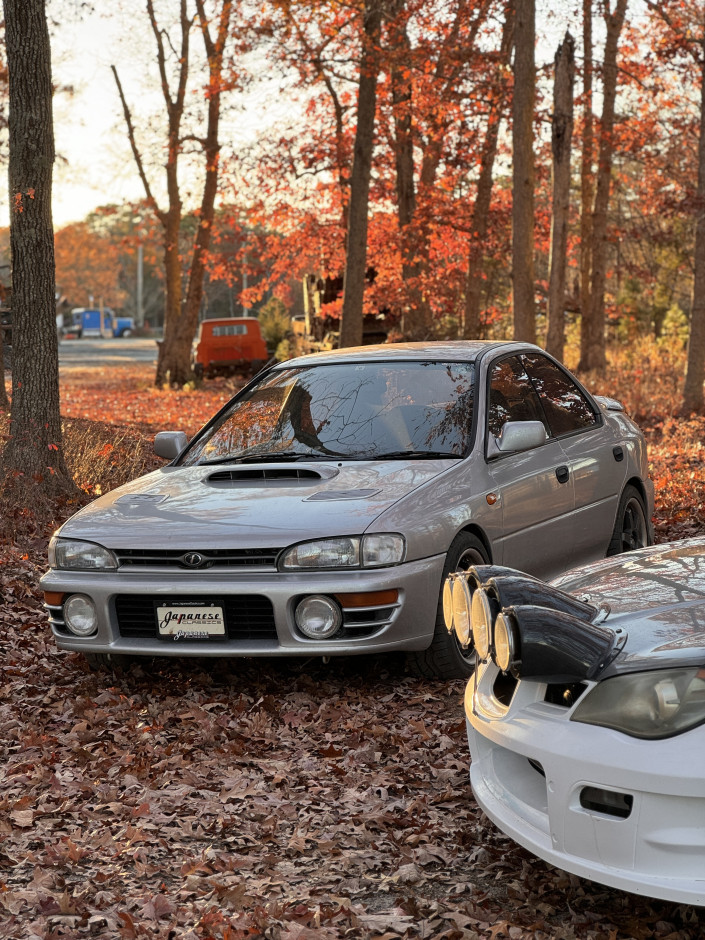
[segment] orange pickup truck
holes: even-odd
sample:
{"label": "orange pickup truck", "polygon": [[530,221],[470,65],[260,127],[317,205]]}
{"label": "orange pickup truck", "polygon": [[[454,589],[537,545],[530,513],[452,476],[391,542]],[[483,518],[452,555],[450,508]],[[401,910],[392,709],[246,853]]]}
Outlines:
{"label": "orange pickup truck", "polygon": [[231,318],[209,319],[201,322],[193,347],[192,358],[192,367],[197,377],[210,376],[217,373],[236,372],[254,375],[268,360],[267,348],[261,333],[259,320],[253,317]]}

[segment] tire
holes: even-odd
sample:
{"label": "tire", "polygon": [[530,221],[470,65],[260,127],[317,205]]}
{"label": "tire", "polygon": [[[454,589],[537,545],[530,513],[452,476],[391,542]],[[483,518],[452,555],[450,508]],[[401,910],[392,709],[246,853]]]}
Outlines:
{"label": "tire", "polygon": [[204,367],[202,363],[194,363],[193,367],[193,371],[195,376],[197,380],[202,380],[204,376]]}
{"label": "tire", "polygon": [[120,333],[121,338],[127,338],[132,336],[132,329],[128,328],[127,328],[123,330],[121,334]]}
{"label": "tire", "polygon": [[624,490],[620,499],[614,528],[607,552],[607,557],[649,546],[649,530],[644,502],[642,496],[634,486],[628,485]]}
{"label": "tire", "polygon": [[489,560],[486,548],[477,537],[468,533],[460,533],[455,539],[448,550],[442,576],[433,637],[431,644],[427,649],[409,653],[409,667],[414,674],[423,677],[449,679],[467,678],[473,673],[475,663],[474,654],[461,648],[454,634],[449,634],[444,622],[442,597],[445,578],[453,571],[463,571],[476,564],[487,564]]}
{"label": "tire", "polygon": [[113,670],[117,668],[125,670],[129,667],[133,660],[131,656],[124,654],[102,653],[91,653],[87,652],[82,654],[85,660],[92,671],[102,671]]}

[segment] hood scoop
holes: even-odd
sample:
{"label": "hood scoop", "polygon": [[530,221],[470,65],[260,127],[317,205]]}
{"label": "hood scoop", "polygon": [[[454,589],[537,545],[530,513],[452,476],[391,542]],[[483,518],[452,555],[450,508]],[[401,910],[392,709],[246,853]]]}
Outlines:
{"label": "hood scoop", "polygon": [[332,474],[324,474],[317,470],[301,467],[282,467],[244,467],[218,471],[209,475],[204,482],[217,487],[248,486],[305,484],[309,485],[319,483]]}

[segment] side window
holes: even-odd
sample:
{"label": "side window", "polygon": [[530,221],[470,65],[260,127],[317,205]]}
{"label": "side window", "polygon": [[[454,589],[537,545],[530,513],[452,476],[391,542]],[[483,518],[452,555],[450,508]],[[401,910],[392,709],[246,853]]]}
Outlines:
{"label": "side window", "polygon": [[[488,430],[493,436],[498,437],[506,421],[519,421],[538,420],[547,426],[538,396],[518,356],[502,359],[491,368],[488,408]],[[549,437],[551,432],[546,428]]]}
{"label": "side window", "polygon": [[541,355],[522,355],[526,369],[539,396],[547,417],[553,435],[559,436],[593,426],[597,423],[597,417],[586,397],[572,379],[555,364]]}

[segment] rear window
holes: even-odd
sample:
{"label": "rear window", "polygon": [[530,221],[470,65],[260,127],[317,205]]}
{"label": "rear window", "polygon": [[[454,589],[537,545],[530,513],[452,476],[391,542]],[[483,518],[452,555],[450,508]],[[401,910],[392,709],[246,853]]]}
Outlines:
{"label": "rear window", "polygon": [[215,337],[241,335],[248,333],[248,326],[245,324],[224,324],[222,325],[214,325],[212,328],[212,336]]}

